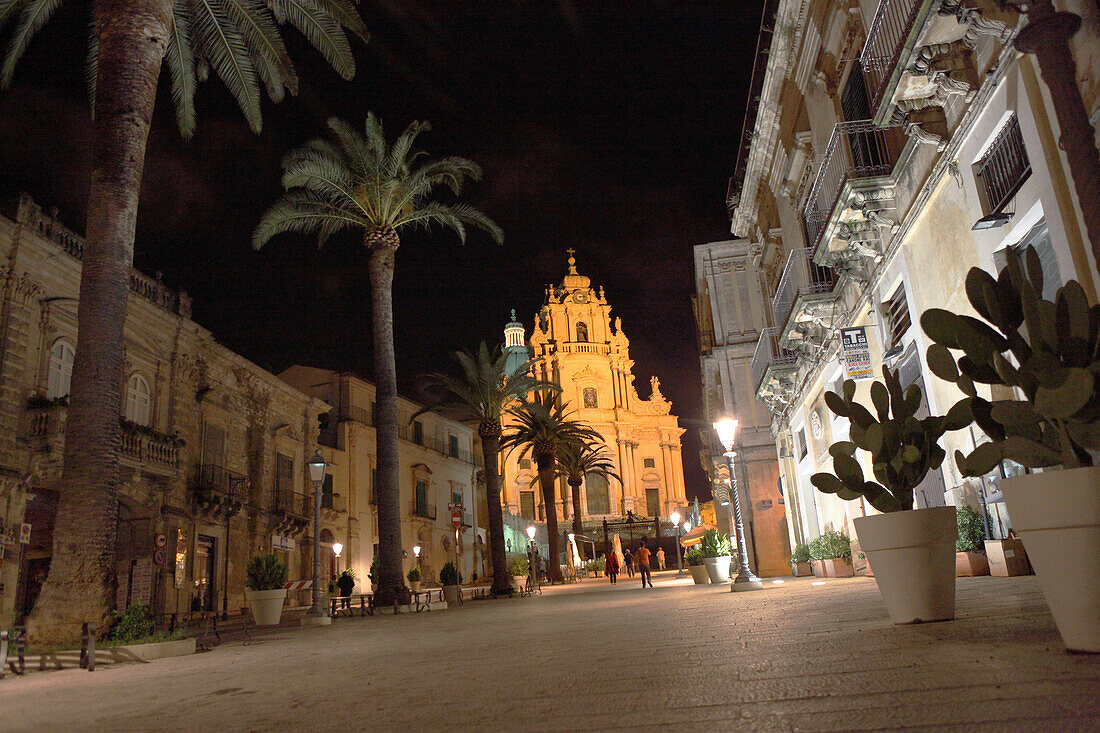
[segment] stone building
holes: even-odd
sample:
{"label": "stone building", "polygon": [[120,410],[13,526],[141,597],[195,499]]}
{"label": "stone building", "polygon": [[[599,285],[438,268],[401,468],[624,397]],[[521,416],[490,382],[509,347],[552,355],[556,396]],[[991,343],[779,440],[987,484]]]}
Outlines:
{"label": "stone building", "polygon": [[[747,239],[700,244],[694,247],[696,292],[692,300],[698,335],[703,390],[703,413],[709,425],[720,417],[734,417],[739,421],[736,468],[750,564],[757,574],[772,576],[790,574],[787,521],[774,440],[771,434],[771,414],[753,391],[751,363],[759,336],[768,323],[762,285],[752,262],[754,252]],[[700,430],[701,460],[712,482],[729,482],[729,472],[723,449],[712,428]],[[733,534],[728,510],[723,509],[717,514],[718,526],[723,532]]]}
{"label": "stone building", "polygon": [[[814,492],[808,477],[830,467],[829,444],[847,438],[848,424],[825,408],[822,396],[850,375],[860,379],[857,394],[869,405],[867,378],[885,362],[899,369],[903,384],[920,384],[926,396],[920,410],[942,415],[961,396],[954,386],[932,377],[924,360],[928,342],[917,321],[930,306],[970,313],[962,282],[972,265],[992,271],[1033,244],[1045,264],[1049,294],[1068,278],[1080,280],[1091,302],[1096,303],[1097,271],[1088,237],[1100,237],[1095,203],[1083,208],[1079,199],[1096,180],[1095,130],[1083,130],[1100,115],[1100,31],[1096,3],[1068,0],[1057,4],[1085,20],[1067,44],[1064,34],[1073,24],[1049,23],[1024,31],[1030,20],[1014,4],[977,0],[768,0],[750,93],[751,102],[727,202],[737,247],[748,251],[748,269],[769,301],[751,364],[751,386],[731,385],[742,405],[754,395],[768,406],[787,507],[791,543],[805,542],[829,528],[851,532],[851,518],[872,510],[861,502],[846,502]],[[916,489],[918,507],[973,502],[978,482],[963,479],[950,457]],[[1072,52],[1078,66],[1076,79],[1068,63],[1040,67],[1041,58],[1018,51],[1013,41],[1025,48]],[[957,447],[967,453],[982,436],[976,428],[948,434],[943,442],[949,457]],[[1060,116],[1079,92],[1085,109],[1064,119],[1073,129],[1060,129]],[[1050,6],[1028,2],[1028,12],[1036,19]]]}
{"label": "stone building", "polygon": [[[418,562],[425,582],[437,581],[439,570],[447,560],[459,560],[456,564],[466,581],[487,576],[489,560],[484,525],[484,483],[481,477],[481,449],[474,428],[431,412],[411,420],[421,406],[404,398],[398,398],[401,529],[406,559],[405,572]],[[323,496],[321,545],[343,544],[343,557],[337,560],[330,551],[323,554],[322,577],[331,577],[347,566],[355,569],[360,589],[369,589],[368,573],[377,550],[377,506],[374,493],[377,456],[374,421],[375,385],[352,374],[296,365],[278,375],[287,383],[333,407],[324,417],[320,440],[331,478]],[[461,505],[459,530],[453,528],[451,505]],[[419,558],[413,550],[420,547]]]}
{"label": "stone building", "polygon": [[[243,604],[245,565],[254,552],[271,549],[277,537],[292,578],[308,574],[310,546],[305,531],[310,514],[305,461],[316,447],[318,415],[329,408],[215,342],[211,333],[191,320],[191,299],[136,270],[131,275],[127,322],[121,455],[122,479],[118,528],[118,607],[140,601],[152,607],[161,619],[201,611],[238,611]],[[22,619],[30,610],[48,570],[53,547],[52,528],[60,492],[66,406],[74,352],[83,239],[24,196],[0,217],[0,253],[3,257],[0,326],[0,523],[3,540],[3,565],[0,574],[0,624]]]}
{"label": "stone building", "polygon": [[[684,430],[679,427],[670,402],[661,394],[658,377],[652,377],[650,398],[640,398],[634,385],[633,363],[629,355],[629,341],[618,318],[611,318],[611,307],[602,287],[593,288],[589,277],[577,273],[574,257],[569,256],[568,271],[560,284],[547,287],[543,308],[537,313],[526,356],[536,359],[535,376],[560,385],[563,399],[575,412],[574,417],[600,432],[622,483],[590,474],[581,490],[582,520],[592,522],[631,514],[641,517],[667,517],[671,511],[686,504],[680,440]],[[527,519],[544,520],[546,512],[531,455],[521,459],[519,450],[502,455],[502,495],[507,511]],[[562,478],[556,485],[554,510],[562,521],[572,518],[571,494]],[[514,320],[506,329],[506,345],[513,350],[522,342],[523,327]]]}

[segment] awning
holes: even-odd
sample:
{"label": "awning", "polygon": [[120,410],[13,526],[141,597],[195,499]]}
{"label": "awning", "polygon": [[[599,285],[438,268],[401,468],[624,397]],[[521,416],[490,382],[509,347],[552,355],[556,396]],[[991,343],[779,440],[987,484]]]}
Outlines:
{"label": "awning", "polygon": [[708,530],[717,528],[714,525],[703,524],[682,535],[680,542],[683,547],[689,547],[701,543],[703,536]]}

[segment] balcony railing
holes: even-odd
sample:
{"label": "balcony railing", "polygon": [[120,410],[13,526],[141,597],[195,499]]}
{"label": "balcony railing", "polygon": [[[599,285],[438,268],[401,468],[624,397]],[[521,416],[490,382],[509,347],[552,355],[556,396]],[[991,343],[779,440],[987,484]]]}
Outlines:
{"label": "balcony railing", "polygon": [[242,503],[246,502],[248,497],[248,477],[213,464],[200,464],[196,469],[191,486],[195,498],[203,502],[219,499]]}
{"label": "balcony railing", "polygon": [[1004,127],[990,147],[989,151],[978,167],[977,174],[983,185],[990,214],[998,214],[1003,212],[1031,174],[1031,168],[1018,120],[1014,115]]}
{"label": "balcony railing", "polygon": [[180,441],[170,436],[124,422],[122,437],[122,453],[123,457],[143,466],[160,470],[169,474],[176,474],[180,465]]}
{"label": "balcony railing", "polygon": [[777,328],[766,328],[761,333],[752,359],[751,366],[754,382],[754,391],[759,390],[761,384],[769,367],[776,366],[790,366],[796,364],[797,360],[794,353],[780,347]]}
{"label": "balcony railing", "polygon": [[860,59],[865,75],[872,110],[878,110],[896,70],[900,77],[899,61],[909,42],[914,26],[923,6],[928,4],[928,0],[880,0],[875,16],[871,24]]}
{"label": "balcony railing", "polygon": [[843,193],[846,183],[850,180],[888,175],[893,169],[895,157],[888,142],[888,132],[873,125],[870,120],[837,123],[819,165],[817,174],[803,209],[802,215],[807,245],[812,250],[816,250]]}
{"label": "balcony railing", "polygon": [[272,493],[272,511],[290,515],[294,515],[302,517],[311,517],[313,502],[312,496],[295,492],[285,488],[273,488]]}
{"label": "balcony railing", "polygon": [[809,248],[802,248],[791,251],[773,301],[773,311],[780,336],[786,329],[787,322],[799,297],[830,293],[835,289],[838,279],[834,269],[816,264],[811,258],[813,251]]}
{"label": "balcony railing", "polygon": [[437,515],[436,506],[432,504],[413,502],[412,512],[413,516],[434,520],[435,520]]}

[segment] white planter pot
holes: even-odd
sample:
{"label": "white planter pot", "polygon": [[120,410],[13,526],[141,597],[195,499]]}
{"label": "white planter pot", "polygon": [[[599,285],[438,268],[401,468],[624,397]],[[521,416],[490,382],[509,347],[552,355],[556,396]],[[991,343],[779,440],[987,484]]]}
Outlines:
{"label": "white planter pot", "polygon": [[442,587],[445,601],[450,605],[458,602],[459,586],[457,585],[446,585]]}
{"label": "white planter pot", "polygon": [[716,584],[727,583],[730,579],[730,571],[731,555],[725,555],[714,558],[703,558],[704,566],[709,577],[711,583]]}
{"label": "white planter pot", "polygon": [[257,626],[277,625],[280,621],[282,609],[287,592],[285,588],[276,590],[260,591],[246,590],[246,595],[252,614],[254,622]]}
{"label": "white planter pot", "polygon": [[955,543],[957,536],[956,508],[951,506],[896,512],[854,519],[855,530],[861,546],[874,570],[875,578],[892,622],[898,624],[951,620],[955,614]]}
{"label": "white planter pot", "polygon": [[706,567],[702,565],[695,566],[687,566],[696,585],[702,584],[706,584],[709,582],[709,578]]}
{"label": "white planter pot", "polygon": [[1002,485],[1006,506],[1014,528],[1020,536],[1064,643],[1071,651],[1100,652],[1100,466],[1075,469],[1049,471],[1003,480]]}

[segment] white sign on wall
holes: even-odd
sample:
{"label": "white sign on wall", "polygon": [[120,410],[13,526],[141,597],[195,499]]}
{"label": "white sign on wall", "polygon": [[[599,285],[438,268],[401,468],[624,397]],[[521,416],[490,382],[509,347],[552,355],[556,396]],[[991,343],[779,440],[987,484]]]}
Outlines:
{"label": "white sign on wall", "polygon": [[871,363],[870,352],[865,327],[841,328],[841,356],[844,361],[847,379],[857,380],[873,378],[873,369]]}
{"label": "white sign on wall", "polygon": [[288,551],[293,551],[296,546],[295,540],[293,538],[276,535],[272,535],[272,545],[273,549]]}

